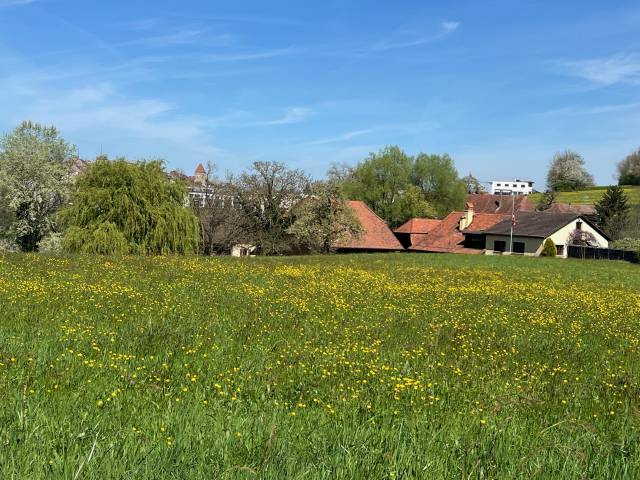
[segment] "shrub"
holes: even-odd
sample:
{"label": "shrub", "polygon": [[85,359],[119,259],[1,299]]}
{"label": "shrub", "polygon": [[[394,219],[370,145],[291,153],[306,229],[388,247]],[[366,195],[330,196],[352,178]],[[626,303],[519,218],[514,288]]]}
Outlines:
{"label": "shrub", "polygon": [[623,238],[615,241],[610,244],[610,248],[616,249],[631,250],[635,250],[640,252],[640,239],[632,238]]}
{"label": "shrub", "polygon": [[546,239],[544,243],[543,248],[541,255],[547,257],[556,257],[557,255],[557,249],[553,241],[550,238]]}
{"label": "shrub", "polygon": [[18,245],[14,242],[10,240],[2,238],[0,238],[0,253],[15,252],[17,252],[19,249]]}
{"label": "shrub", "polygon": [[61,233],[51,233],[45,237],[39,242],[38,247],[38,251],[44,253],[60,253],[62,250],[62,245],[63,237]]}

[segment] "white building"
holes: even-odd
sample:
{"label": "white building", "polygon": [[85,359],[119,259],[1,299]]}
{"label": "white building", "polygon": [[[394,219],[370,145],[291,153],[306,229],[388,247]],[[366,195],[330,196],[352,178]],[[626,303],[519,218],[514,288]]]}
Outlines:
{"label": "white building", "polygon": [[491,181],[491,194],[498,195],[530,195],[533,191],[533,181],[523,181],[518,179],[513,181]]}
{"label": "white building", "polygon": [[556,245],[557,256],[567,258],[568,245],[580,245],[603,248],[608,248],[610,237],[587,218],[578,214],[571,213],[519,212],[515,215],[516,221],[514,226],[510,217],[481,232],[485,239],[485,248],[487,252],[502,253],[511,252],[524,255],[539,256],[543,249],[545,241],[549,239]]}

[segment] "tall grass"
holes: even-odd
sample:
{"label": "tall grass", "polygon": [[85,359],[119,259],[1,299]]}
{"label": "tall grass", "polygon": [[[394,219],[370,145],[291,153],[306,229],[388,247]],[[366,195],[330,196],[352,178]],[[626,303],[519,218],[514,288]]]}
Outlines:
{"label": "tall grass", "polygon": [[183,478],[638,478],[640,470],[640,351],[640,268],[624,263],[497,257],[395,254],[267,259],[137,258],[57,257],[41,255],[8,255],[0,259],[0,478],[128,478],[132,479]]}

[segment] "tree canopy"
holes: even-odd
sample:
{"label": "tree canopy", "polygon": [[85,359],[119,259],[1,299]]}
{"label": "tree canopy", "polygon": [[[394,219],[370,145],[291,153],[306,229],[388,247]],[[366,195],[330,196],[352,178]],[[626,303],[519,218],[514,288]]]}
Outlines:
{"label": "tree canopy", "polygon": [[445,216],[453,211],[461,209],[465,202],[467,194],[466,184],[459,178],[453,161],[449,155],[429,155],[421,153],[416,156],[411,177],[411,183],[417,186],[424,195],[425,199],[434,207],[439,216]]}
{"label": "tree canopy", "polygon": [[627,197],[621,186],[610,186],[604,193],[602,198],[595,206],[598,218],[598,224],[613,240],[617,240],[622,237],[622,233],[627,223],[629,215],[629,207],[627,203]]}
{"label": "tree canopy", "polygon": [[233,193],[234,203],[240,210],[243,233],[241,239],[246,242],[256,245],[263,254],[279,254],[291,251],[294,247],[291,242],[292,238],[288,231],[295,219],[294,209],[303,197],[309,186],[310,180],[301,170],[290,169],[282,163],[276,162],[255,162],[250,171],[231,178],[230,182]]}
{"label": "tree canopy", "polygon": [[640,185],[640,148],[630,154],[617,165],[618,173],[619,185]]}
{"label": "tree canopy", "polygon": [[16,243],[24,251],[36,251],[42,238],[56,228],[55,214],[67,197],[71,181],[71,167],[76,148],[62,139],[56,128],[25,121],[13,131],[0,139],[0,228],[4,237]]}
{"label": "tree canopy", "polygon": [[362,232],[362,227],[343,197],[340,187],[335,181],[316,182],[311,188],[310,195],[301,201],[295,211],[296,220],[287,231],[293,235],[306,247],[315,252],[328,253],[333,249],[336,242],[349,238],[358,237]]}
{"label": "tree canopy", "polygon": [[579,153],[569,150],[565,150],[564,152],[556,153],[549,168],[547,176],[547,186],[550,191],[572,191],[579,190],[590,187],[594,185],[594,181],[593,177],[586,169],[584,160]]}
{"label": "tree canopy", "polygon": [[121,159],[111,161],[101,156],[76,180],[72,198],[72,204],[61,213],[68,228],[63,241],[64,250],[72,252],[108,254],[117,253],[162,254],[182,254],[195,252],[201,239],[198,221],[192,211],[185,206],[187,194],[185,186],[179,182],[169,180],[160,161],[139,162],[134,163]]}
{"label": "tree canopy", "polygon": [[364,201],[393,228],[414,216],[427,217],[443,216],[463,206],[466,196],[466,187],[459,177],[451,159],[448,155],[430,155],[420,154],[415,158],[408,155],[397,146],[388,146],[377,153],[372,153],[352,170],[349,175],[344,176],[343,187],[346,196],[350,199]]}

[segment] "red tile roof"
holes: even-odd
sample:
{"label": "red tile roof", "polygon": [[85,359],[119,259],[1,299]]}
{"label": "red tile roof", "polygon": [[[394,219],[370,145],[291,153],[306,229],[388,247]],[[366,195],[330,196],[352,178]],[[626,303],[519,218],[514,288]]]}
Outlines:
{"label": "red tile roof", "polygon": [[[464,234],[459,229],[460,218],[464,216],[465,212],[457,211],[450,214],[434,229],[428,234],[411,246],[410,250],[415,250],[436,252],[477,253],[481,253],[481,250],[464,248]],[[510,215],[479,213],[474,213],[473,220],[471,224],[463,231],[468,232],[481,232],[489,228],[503,220],[510,217]]]}
{"label": "red tile roof", "polygon": [[593,205],[581,204],[576,204],[554,203],[551,207],[544,211],[551,213],[573,213],[583,215],[596,215],[596,210]]}
{"label": "red tile roof", "polygon": [[514,197],[507,195],[475,194],[469,194],[466,201],[473,203],[475,213],[498,214],[511,214],[513,204],[515,211],[531,212],[535,210],[535,206],[528,196],[522,195],[518,195]]}
{"label": "red tile roof", "polygon": [[348,203],[362,227],[362,232],[359,238],[355,238],[344,241],[338,242],[333,246],[337,249],[344,250],[352,249],[359,250],[405,250],[384,221],[377,215],[362,201],[349,201]]}
{"label": "red tile roof", "polygon": [[195,170],[195,173],[198,174],[206,174],[206,171],[202,163],[199,163]]}
{"label": "red tile roof", "polygon": [[427,234],[435,228],[441,223],[441,220],[436,219],[418,218],[412,218],[394,230],[395,233],[422,234]]}

